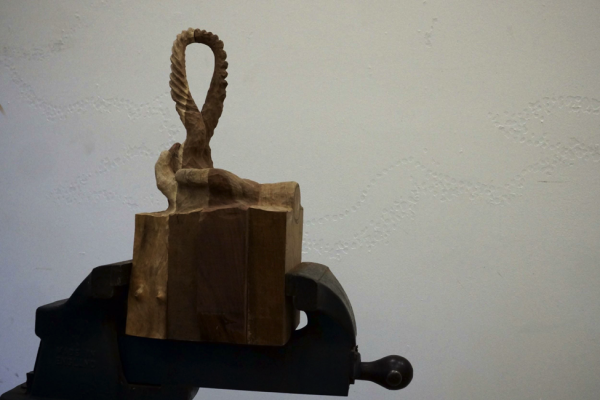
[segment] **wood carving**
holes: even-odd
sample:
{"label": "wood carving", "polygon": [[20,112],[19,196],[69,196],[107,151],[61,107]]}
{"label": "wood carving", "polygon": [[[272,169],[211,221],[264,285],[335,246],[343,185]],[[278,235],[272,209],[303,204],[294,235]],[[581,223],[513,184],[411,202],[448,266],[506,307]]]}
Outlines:
{"label": "wood carving", "polygon": [[[171,95],[176,104],[176,109],[186,129],[187,134],[184,146],[182,164],[183,168],[212,168],[213,164],[209,142],[213,135],[223,110],[223,104],[226,94],[227,61],[222,41],[215,34],[197,29],[190,29],[177,36],[172,48],[170,81]],[[185,65],[185,47],[193,42],[205,44],[211,48],[215,57],[215,65],[212,79],[201,113],[198,109],[192,97],[187,80]]]}
{"label": "wood carving", "polygon": [[[155,338],[265,345],[284,345],[298,322],[298,315],[285,295],[285,273],[301,262],[303,208],[300,203],[300,186],[294,182],[260,184],[221,169],[214,168],[209,144],[222,112],[226,91],[227,63],[222,41],[214,34],[201,30],[188,29],[177,36],[172,48],[170,81],[171,95],[176,104],[176,110],[186,130],[184,145],[177,143],[161,153],[155,166],[157,188],[167,197],[168,205],[166,211],[136,215],[132,273],[128,305],[126,334]],[[215,57],[215,67],[204,105],[200,111],[191,94],[186,76],[185,49],[191,42],[209,45]]]}

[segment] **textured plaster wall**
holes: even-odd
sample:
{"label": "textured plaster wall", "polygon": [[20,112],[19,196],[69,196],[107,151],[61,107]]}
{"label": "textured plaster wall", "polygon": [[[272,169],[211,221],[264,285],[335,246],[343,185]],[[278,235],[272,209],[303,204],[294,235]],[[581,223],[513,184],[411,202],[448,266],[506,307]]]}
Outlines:
{"label": "textured plaster wall", "polygon": [[[164,209],[167,203],[154,186],[153,165],[160,151],[185,137],[168,92],[170,46],[183,28],[198,27],[220,34],[229,56],[229,87],[224,113],[212,143],[215,165],[260,182],[295,180],[301,184],[305,214],[304,259],[327,264],[342,282],[355,308],[362,357],[367,360],[395,353],[408,357],[416,368],[413,383],[402,392],[388,392],[371,383],[359,382],[350,389],[353,399],[600,399],[600,77],[600,3],[596,1],[438,1],[170,1],[4,1],[0,1],[0,238],[0,393],[22,382],[34,363],[38,342],[34,334],[34,313],[37,306],[67,297],[94,266],[132,258],[134,213]],[[207,47],[189,47],[188,72],[195,97],[201,104],[211,72],[212,57]],[[299,396],[201,389],[198,399],[291,399]]]}

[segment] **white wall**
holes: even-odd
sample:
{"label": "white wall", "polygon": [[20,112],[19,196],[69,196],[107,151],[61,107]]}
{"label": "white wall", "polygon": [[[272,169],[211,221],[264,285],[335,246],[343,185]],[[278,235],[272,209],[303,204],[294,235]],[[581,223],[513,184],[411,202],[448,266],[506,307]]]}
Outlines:
{"label": "white wall", "polygon": [[[355,310],[363,360],[395,353],[406,356],[416,368],[413,383],[402,392],[388,392],[374,384],[359,382],[350,389],[353,399],[600,399],[600,205],[600,3],[596,1],[374,1],[221,1],[217,2],[33,1],[0,1],[0,102],[6,114],[0,116],[0,393],[20,383],[33,367],[38,341],[33,332],[35,307],[67,297],[94,266],[131,258],[134,213],[163,209],[167,203],[154,186],[153,165],[160,151],[185,137],[167,89],[171,43],[182,28],[197,27],[215,32],[224,40],[230,66],[227,105],[212,143],[215,165],[260,182],[295,180],[301,184],[305,217],[304,260],[326,263],[345,286]],[[189,47],[188,71],[195,98],[201,103],[211,72],[212,59],[208,48]],[[266,399],[301,398],[293,395],[242,393],[202,389],[198,399]]]}

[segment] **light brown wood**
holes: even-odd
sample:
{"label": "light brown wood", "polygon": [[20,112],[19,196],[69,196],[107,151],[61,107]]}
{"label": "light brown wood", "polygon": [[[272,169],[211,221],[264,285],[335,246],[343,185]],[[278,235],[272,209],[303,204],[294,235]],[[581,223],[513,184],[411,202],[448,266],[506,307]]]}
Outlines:
{"label": "light brown wood", "polygon": [[[184,145],[182,164],[183,168],[212,168],[213,164],[209,142],[213,134],[223,110],[223,103],[226,96],[227,83],[225,79],[227,75],[226,53],[223,49],[223,43],[218,36],[203,30],[189,28],[179,34],[173,44],[171,60],[171,71],[170,79],[171,95],[176,104],[176,109],[186,129],[187,136]],[[185,66],[185,48],[193,42],[205,44],[211,48],[215,57],[215,66],[211,83],[201,112],[197,107],[189,89]]]}
{"label": "light brown wood", "polygon": [[[126,329],[127,334],[154,338],[264,345],[284,345],[298,322],[298,315],[285,295],[285,273],[301,262],[303,210],[301,204],[299,185],[295,182],[261,184],[221,169],[214,168],[209,143],[222,112],[225,95],[227,62],[222,42],[210,32],[189,29],[179,34],[173,45],[170,84],[177,111],[186,130],[186,139],[183,145],[177,143],[161,153],[155,166],[157,186],[167,199],[168,207],[163,212],[136,215],[133,264]],[[215,68],[205,103],[200,112],[192,97],[185,73],[185,47],[194,42],[208,44],[215,56]]]}
{"label": "light brown wood", "polygon": [[186,212],[204,209],[208,207],[212,208],[225,206],[242,205],[247,206],[259,204],[259,195],[262,185],[247,179],[243,179],[232,173],[221,169],[209,168],[205,169],[179,169],[175,175],[178,189],[177,193],[176,210],[179,212]]}
{"label": "light brown wood", "polygon": [[130,335],[164,339],[166,335],[168,260],[168,215],[137,214],[135,218],[135,231],[133,257],[133,266],[130,281],[130,289],[128,297],[128,317],[126,327],[126,333]]}
{"label": "light brown wood", "polygon": [[250,207],[249,212],[248,296],[248,343],[259,345],[282,345],[286,343],[293,329],[297,326],[298,312],[291,307],[291,299],[285,297],[285,273],[300,263],[301,257],[302,222],[302,210],[298,209],[299,219],[294,218],[294,210],[283,207],[265,206],[261,207]]}
{"label": "light brown wood", "polygon": [[157,186],[167,199],[168,203],[168,207],[165,213],[170,213],[174,211],[176,206],[177,188],[178,184],[175,178],[175,172],[181,168],[182,156],[182,151],[183,149],[179,143],[175,143],[169,150],[162,151],[155,165],[155,175],[157,183]]}

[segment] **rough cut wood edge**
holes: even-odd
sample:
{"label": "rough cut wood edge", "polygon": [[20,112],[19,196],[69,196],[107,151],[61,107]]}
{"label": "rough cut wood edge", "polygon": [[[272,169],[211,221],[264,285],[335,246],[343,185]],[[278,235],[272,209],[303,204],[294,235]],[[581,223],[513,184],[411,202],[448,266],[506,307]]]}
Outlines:
{"label": "rough cut wood edge", "polygon": [[168,264],[168,215],[137,214],[135,218],[135,227],[133,261],[128,298],[128,307],[126,327],[126,334],[151,338],[166,339],[167,298]]}
{"label": "rough cut wood edge", "polygon": [[280,211],[251,207],[249,211],[248,238],[248,281],[247,338],[248,344],[261,345],[280,345],[286,342],[284,324],[286,323],[285,308],[285,284],[286,232],[287,215],[292,211],[280,210]]}
{"label": "rough cut wood edge", "polygon": [[299,209],[299,218],[294,218],[294,211],[288,208],[277,206],[255,206],[249,208],[248,257],[248,344],[280,346],[285,344],[298,323],[299,312],[293,308],[290,299],[285,296],[285,273],[290,270],[301,262],[302,227],[302,218],[303,210]]}
{"label": "rough cut wood edge", "polygon": [[289,182],[285,182],[266,184],[261,184],[259,196],[258,205],[263,206],[277,206],[286,207],[294,211],[294,216],[297,220],[299,211],[301,204],[300,191],[299,184],[290,180]]}

